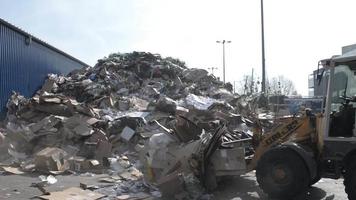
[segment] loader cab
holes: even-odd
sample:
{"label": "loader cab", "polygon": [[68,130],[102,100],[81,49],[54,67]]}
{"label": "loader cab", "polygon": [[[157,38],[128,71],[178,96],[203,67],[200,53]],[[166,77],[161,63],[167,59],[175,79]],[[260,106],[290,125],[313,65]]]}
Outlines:
{"label": "loader cab", "polygon": [[324,131],[324,140],[356,140],[355,116],[356,114],[356,53],[354,57],[347,57],[347,59],[342,56],[335,57],[330,59],[321,61],[323,64],[325,70],[328,78],[327,91],[323,125]]}

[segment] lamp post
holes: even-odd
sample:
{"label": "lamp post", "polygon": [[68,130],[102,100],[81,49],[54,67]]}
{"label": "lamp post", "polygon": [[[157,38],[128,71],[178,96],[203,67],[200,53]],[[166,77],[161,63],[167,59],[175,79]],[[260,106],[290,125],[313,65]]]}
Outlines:
{"label": "lamp post", "polygon": [[210,69],[213,76],[214,74],[214,70],[219,69],[216,67],[210,67],[212,68],[208,68],[209,71]]}
{"label": "lamp post", "polygon": [[223,81],[225,85],[225,43],[231,43],[231,41],[223,40],[221,41],[216,41],[217,43],[221,43],[223,48]]}
{"label": "lamp post", "polygon": [[262,85],[262,93],[264,94],[266,93],[266,89],[265,70],[265,53],[264,36],[264,15],[263,4],[263,0],[261,0],[261,35],[262,51]]}

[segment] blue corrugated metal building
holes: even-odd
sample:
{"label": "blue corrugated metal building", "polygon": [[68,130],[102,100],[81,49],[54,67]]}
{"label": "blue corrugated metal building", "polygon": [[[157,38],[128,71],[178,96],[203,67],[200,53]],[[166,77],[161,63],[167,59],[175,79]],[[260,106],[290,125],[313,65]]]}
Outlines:
{"label": "blue corrugated metal building", "polygon": [[53,73],[66,75],[72,70],[84,67],[88,67],[88,65],[81,61],[46,43],[11,24],[1,19],[0,20],[0,118],[5,116],[6,112],[6,104],[9,97],[13,91],[17,91],[27,97],[31,97],[41,86],[46,78],[48,73]]}

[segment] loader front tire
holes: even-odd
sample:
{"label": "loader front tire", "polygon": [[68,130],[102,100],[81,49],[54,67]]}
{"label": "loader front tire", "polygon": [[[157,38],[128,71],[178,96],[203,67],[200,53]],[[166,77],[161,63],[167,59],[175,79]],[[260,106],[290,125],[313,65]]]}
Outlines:
{"label": "loader front tire", "polygon": [[344,176],[344,180],[345,192],[347,193],[348,197],[349,200],[356,200],[356,156],[352,156],[346,167],[346,172]]}
{"label": "loader front tire", "polygon": [[295,152],[287,147],[281,147],[274,148],[264,153],[258,163],[256,170],[257,181],[261,189],[271,197],[273,198],[286,199],[290,199],[306,192],[309,186],[310,182],[310,175],[305,163],[299,155]]}

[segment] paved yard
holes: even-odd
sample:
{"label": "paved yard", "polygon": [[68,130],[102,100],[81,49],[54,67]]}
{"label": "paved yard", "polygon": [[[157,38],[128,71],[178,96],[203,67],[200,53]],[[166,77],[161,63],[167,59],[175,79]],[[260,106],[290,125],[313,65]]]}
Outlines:
{"label": "paved yard", "polygon": [[[221,181],[217,190],[213,193],[215,198],[218,200],[250,200],[269,199],[259,188],[255,180],[254,173],[250,173],[239,177],[232,178]],[[0,175],[0,199],[6,199],[17,200],[28,199],[41,194],[39,190],[30,186],[32,182],[38,182],[38,175],[28,176],[29,175],[23,176],[14,175],[4,176]],[[322,179],[322,180],[313,186],[306,196],[299,197],[295,199],[324,200],[333,200],[348,199],[344,191],[343,180]],[[96,175],[93,177],[77,176],[69,175],[67,176],[57,176],[58,182],[51,186],[47,187],[48,191],[62,190],[71,186],[79,186],[79,182],[96,185],[99,184],[97,180],[106,175]]]}

